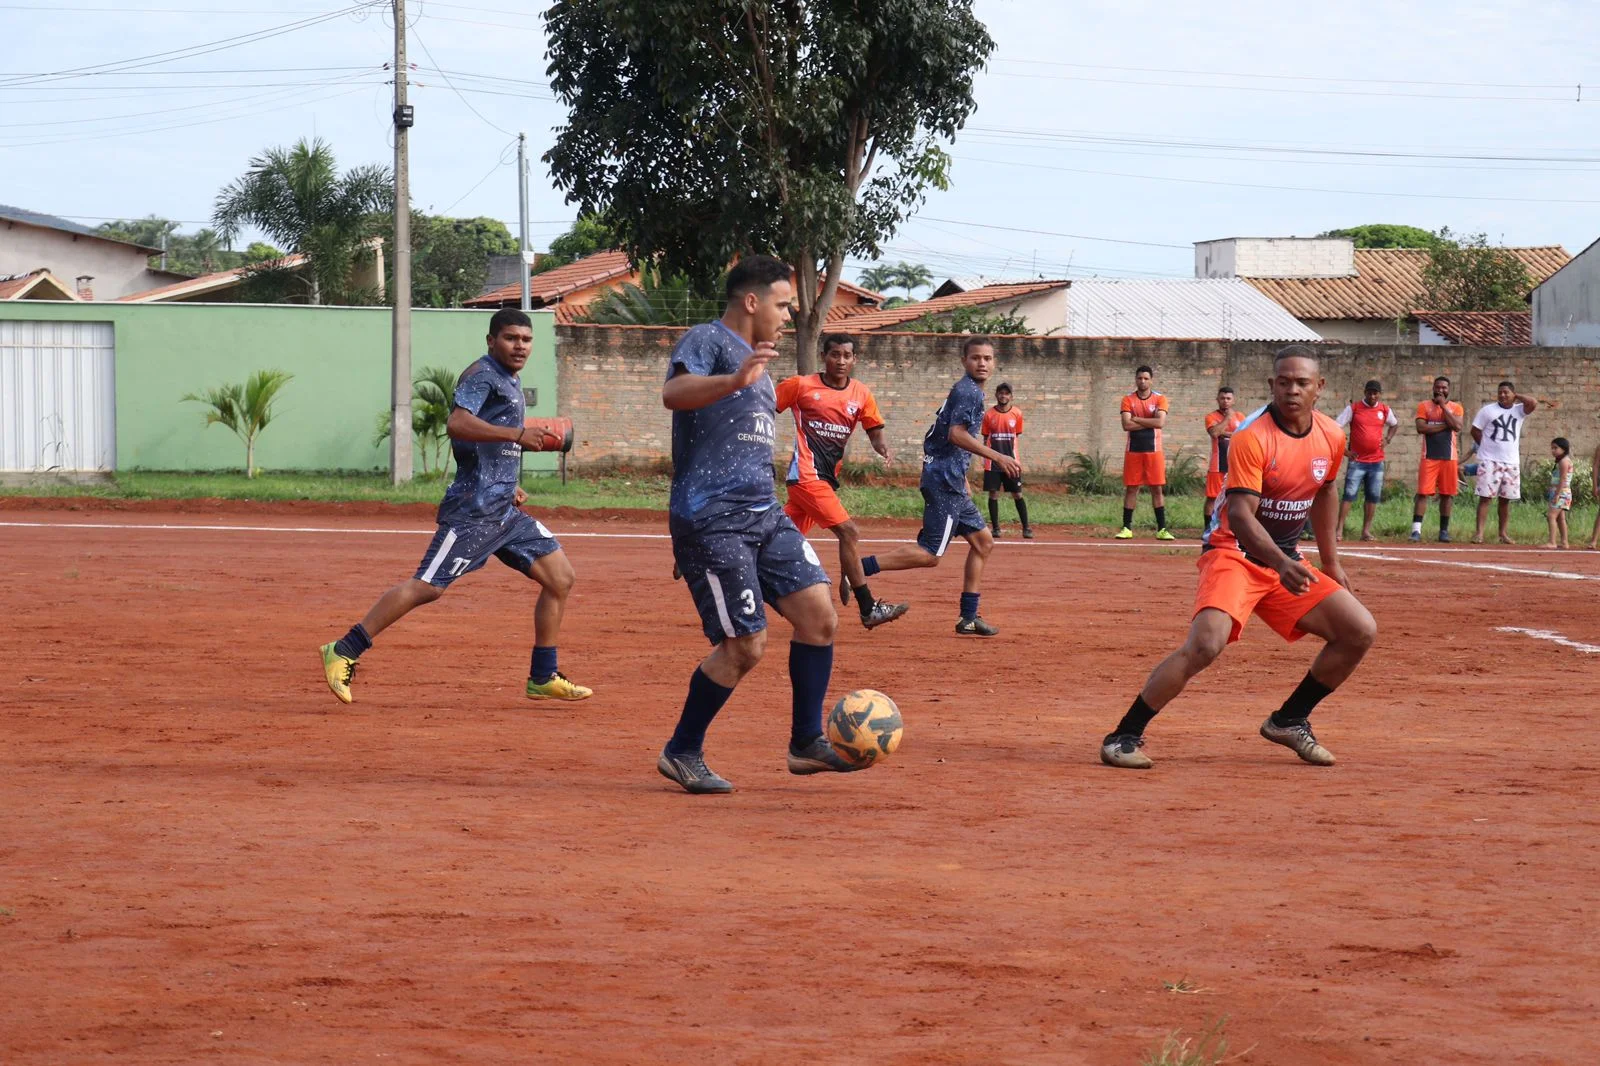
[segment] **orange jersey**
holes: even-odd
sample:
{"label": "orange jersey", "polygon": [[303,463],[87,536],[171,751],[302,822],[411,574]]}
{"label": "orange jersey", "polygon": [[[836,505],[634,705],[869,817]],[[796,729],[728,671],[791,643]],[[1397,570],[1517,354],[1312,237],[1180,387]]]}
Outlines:
{"label": "orange jersey", "polygon": [[841,390],[826,384],[819,373],[788,378],[776,386],[777,411],[793,408],[796,430],[796,445],[786,479],[790,484],[821,480],[836,488],[847,440],[858,424],[869,430],[886,425],[870,389],[854,378]]}
{"label": "orange jersey", "polygon": [[[1269,405],[1252,414],[1234,434],[1229,457],[1230,469],[1224,481],[1224,496],[1242,493],[1257,497],[1255,517],[1278,547],[1291,558],[1299,558],[1298,543],[1317,493],[1336,476],[1345,447],[1345,433],[1334,420],[1314,410],[1312,424],[1303,436],[1293,436],[1278,423],[1275,409]],[[1226,501],[1219,504],[1204,539],[1208,548],[1243,550],[1230,526]]]}
{"label": "orange jersey", "polygon": [[[1438,427],[1443,431],[1423,434],[1423,459],[1456,461],[1458,457],[1458,435],[1456,431],[1450,430],[1443,416],[1445,411],[1431,399],[1417,404],[1415,418],[1424,420],[1429,428]],[[1447,401],[1446,407],[1459,421],[1464,419],[1464,408],[1459,404]]]}
{"label": "orange jersey", "polygon": [[[1019,457],[1018,440],[1023,431],[1024,422],[1021,410],[1013,405],[1009,411],[1001,412],[997,407],[987,410],[981,424],[981,433],[985,444],[997,452],[1010,457]],[[993,461],[985,457],[983,469],[990,470]]]}
{"label": "orange jersey", "polygon": [[[1152,418],[1159,412],[1168,412],[1169,403],[1166,397],[1158,392],[1152,392],[1148,399],[1141,399],[1137,393],[1128,394],[1121,401],[1120,411],[1141,418]],[[1162,453],[1162,430],[1155,428],[1141,428],[1127,431],[1127,451],[1134,453]]]}
{"label": "orange jersey", "polygon": [[[1228,458],[1230,443],[1230,437],[1211,438],[1211,455],[1208,470],[1208,474],[1225,474],[1228,469]],[[1226,418],[1228,423],[1228,433],[1235,432],[1245,420],[1245,416],[1236,410],[1230,410],[1226,416],[1218,410],[1208,413],[1205,418],[1205,426],[1208,431]]]}

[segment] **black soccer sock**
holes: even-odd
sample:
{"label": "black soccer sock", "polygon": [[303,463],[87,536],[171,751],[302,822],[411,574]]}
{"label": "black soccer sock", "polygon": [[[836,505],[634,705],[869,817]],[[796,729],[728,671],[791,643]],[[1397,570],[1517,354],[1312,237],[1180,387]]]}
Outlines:
{"label": "black soccer sock", "polygon": [[1017,496],[1014,501],[1020,522],[1024,529],[1030,528],[1027,504],[1023,497]]}
{"label": "black soccer sock", "polygon": [[858,586],[852,586],[851,590],[863,615],[868,614],[875,602],[868,585],[864,583]]}
{"label": "black soccer sock", "polygon": [[691,679],[685,703],[672,737],[667,746],[668,753],[681,755],[702,752],[708,726],[735,690],[719,685],[697,668]]}
{"label": "black soccer sock", "polygon": [[1296,721],[1307,719],[1317,704],[1334,690],[1316,679],[1309,672],[1279,710],[1273,713],[1271,717],[1273,724],[1282,727]]}
{"label": "black soccer sock", "polygon": [[1141,694],[1133,702],[1114,731],[1114,735],[1126,735],[1142,736],[1150,721],[1157,715],[1158,711],[1150,707]]}
{"label": "black soccer sock", "polygon": [[554,646],[535,646],[532,651],[530,666],[530,680],[541,683],[551,680],[558,671],[558,649]]}
{"label": "black soccer sock", "polygon": [[991,498],[988,502],[988,509],[991,527],[995,528],[999,528],[999,505],[996,499]]}
{"label": "black soccer sock", "polygon": [[1420,527],[1424,520],[1424,514],[1419,512],[1414,511],[1413,520],[1414,526]]}
{"label": "black soccer sock", "polygon": [[1165,530],[1167,526],[1165,508],[1164,506],[1156,506],[1154,510],[1155,517],[1158,530]]}
{"label": "black soccer sock", "polygon": [[960,619],[971,619],[978,617],[980,594],[963,592],[960,598]]}
{"label": "black soccer sock", "polygon": [[823,734],[822,722],[823,706],[833,667],[834,650],[832,645],[818,646],[792,641],[790,646],[789,667],[792,690],[791,748],[802,749]]}
{"label": "black soccer sock", "polygon": [[1122,527],[1131,529],[1134,515],[1134,508],[1124,507],[1123,512],[1123,520]]}
{"label": "black soccer sock", "polygon": [[1443,534],[1448,532],[1450,523],[1451,515],[1447,513],[1441,512],[1439,518],[1439,532]]}
{"label": "black soccer sock", "polygon": [[346,635],[335,642],[335,650],[339,655],[352,660],[356,659],[372,646],[372,640],[362,624],[358,623],[349,630]]}

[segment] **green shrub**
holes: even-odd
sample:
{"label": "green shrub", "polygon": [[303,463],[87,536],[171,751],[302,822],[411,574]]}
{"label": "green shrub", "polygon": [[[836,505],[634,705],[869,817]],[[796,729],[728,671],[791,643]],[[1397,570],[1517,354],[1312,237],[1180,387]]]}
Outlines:
{"label": "green shrub", "polygon": [[1099,450],[1092,453],[1074,452],[1065,462],[1065,482],[1071,492],[1083,495],[1098,496],[1115,494],[1120,488],[1120,479],[1110,474],[1108,469],[1109,461]]}
{"label": "green shrub", "polygon": [[1204,460],[1197,454],[1180,447],[1167,464],[1165,492],[1169,495],[1189,496],[1201,494],[1204,490],[1209,456]]}

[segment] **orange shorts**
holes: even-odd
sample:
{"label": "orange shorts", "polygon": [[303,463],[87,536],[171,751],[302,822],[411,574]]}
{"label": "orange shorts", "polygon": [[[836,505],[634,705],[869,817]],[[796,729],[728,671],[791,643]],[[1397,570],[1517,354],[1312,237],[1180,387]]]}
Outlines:
{"label": "orange shorts", "polygon": [[1276,572],[1251,562],[1235,549],[1204,550],[1197,564],[1200,574],[1194,609],[1195,614],[1206,608],[1222,609],[1233,621],[1228,643],[1237,642],[1248,619],[1253,613],[1287,641],[1294,642],[1306,634],[1296,626],[1300,620],[1326,598],[1342,588],[1334,580],[1318,571],[1319,579],[1303,594],[1296,596],[1284,589]]}
{"label": "orange shorts", "polygon": [[1424,459],[1420,463],[1418,477],[1418,494],[1425,496],[1437,495],[1446,496],[1457,496],[1459,489],[1459,463],[1455,460],[1436,460]]}
{"label": "orange shorts", "polygon": [[1208,498],[1216,498],[1222,496],[1222,491],[1224,475],[1219,472],[1207,471],[1205,495]]}
{"label": "orange shorts", "polygon": [[1123,480],[1125,487],[1144,486],[1164,486],[1166,482],[1163,452],[1141,453],[1127,452],[1124,459]]}
{"label": "orange shorts", "polygon": [[818,481],[788,483],[787,488],[787,501],[783,509],[803,535],[815,528],[830,529],[850,520],[850,516],[841,503],[833,487],[824,481]]}

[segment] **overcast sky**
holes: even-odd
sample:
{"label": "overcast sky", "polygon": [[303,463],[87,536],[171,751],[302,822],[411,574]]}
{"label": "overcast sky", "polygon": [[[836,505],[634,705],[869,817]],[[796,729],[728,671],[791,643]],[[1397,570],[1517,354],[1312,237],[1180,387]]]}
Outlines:
{"label": "overcast sky", "polygon": [[[1562,244],[1575,253],[1600,234],[1600,6],[1591,2],[1473,3],[1456,0],[1352,0],[1336,5],[1283,5],[1280,0],[980,0],[977,8],[998,45],[978,88],[978,112],[954,147],[953,188],[935,195],[889,246],[885,258],[924,262],[939,276],[1191,275],[1193,241],[1227,236],[1311,235],[1332,227],[1382,221],[1479,233],[1506,244]],[[0,0],[0,202],[83,220],[159,214],[197,226],[208,220],[214,196],[262,148],[317,134],[332,142],[342,165],[390,161],[388,72],[393,33],[386,12],[341,13],[338,0]],[[417,123],[412,139],[412,198],[425,211],[516,220],[514,133],[525,129],[534,158],[530,211],[535,248],[562,231],[573,215],[536,161],[563,115],[546,83],[539,7],[506,0],[410,0]],[[35,75],[132,60],[136,69],[44,78]],[[207,44],[209,54],[145,58]]]}

